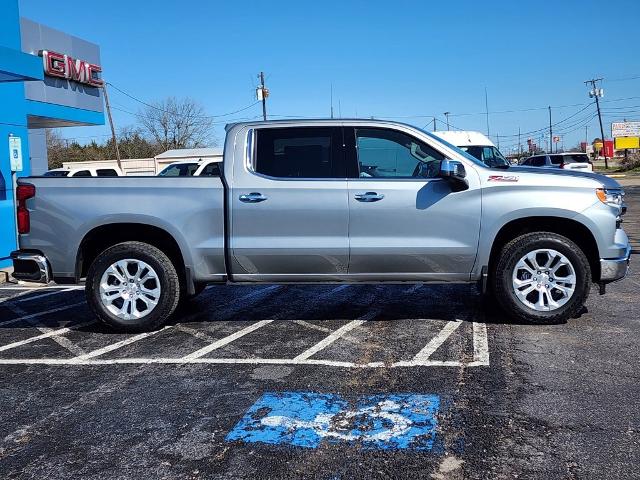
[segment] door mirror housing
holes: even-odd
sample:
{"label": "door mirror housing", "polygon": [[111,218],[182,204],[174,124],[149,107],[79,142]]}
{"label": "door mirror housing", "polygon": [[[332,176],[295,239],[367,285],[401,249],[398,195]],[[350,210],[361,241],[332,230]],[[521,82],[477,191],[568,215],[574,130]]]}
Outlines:
{"label": "door mirror housing", "polygon": [[458,161],[447,159],[445,159],[440,162],[439,177],[444,179],[450,183],[453,191],[460,191],[468,189],[468,183],[466,179],[466,171],[463,164]]}

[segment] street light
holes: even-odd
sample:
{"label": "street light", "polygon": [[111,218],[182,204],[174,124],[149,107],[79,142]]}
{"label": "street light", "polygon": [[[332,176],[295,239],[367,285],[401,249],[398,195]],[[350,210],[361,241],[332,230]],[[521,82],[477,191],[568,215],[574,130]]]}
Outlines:
{"label": "street light", "polygon": [[447,112],[449,111],[445,112],[444,113],[444,114],[446,118],[447,131],[449,131],[450,130],[449,125],[449,116],[451,112]]}

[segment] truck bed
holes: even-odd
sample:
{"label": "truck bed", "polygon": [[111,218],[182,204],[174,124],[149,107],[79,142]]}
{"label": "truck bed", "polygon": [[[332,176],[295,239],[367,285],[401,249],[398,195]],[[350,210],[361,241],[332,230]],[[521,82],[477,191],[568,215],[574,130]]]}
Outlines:
{"label": "truck bed", "polygon": [[111,226],[110,232],[128,228],[128,224],[141,224],[160,229],[171,235],[178,244],[188,274],[195,281],[216,281],[225,279],[224,232],[224,187],[220,177],[132,177],[81,177],[77,178],[31,177],[20,179],[19,184],[28,183],[36,186],[36,196],[30,200],[31,220],[31,233],[21,236],[21,249],[26,250],[37,250],[47,256],[55,279],[73,279],[77,274],[78,253],[80,245],[93,231],[99,235]]}

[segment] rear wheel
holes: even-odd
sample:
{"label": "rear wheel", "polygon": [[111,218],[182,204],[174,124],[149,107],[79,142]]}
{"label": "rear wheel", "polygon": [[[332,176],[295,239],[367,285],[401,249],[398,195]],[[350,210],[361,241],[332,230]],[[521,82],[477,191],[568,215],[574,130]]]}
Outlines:
{"label": "rear wheel", "polygon": [[492,286],[497,302],[508,314],[530,323],[560,323],[577,314],[582,308],[588,296],[591,280],[591,273],[589,263],[583,252],[574,242],[563,236],[548,232],[524,234],[506,244],[502,250],[495,269]]}
{"label": "rear wheel", "polygon": [[93,312],[101,321],[117,331],[130,332],[139,332],[152,330],[164,324],[178,304],[180,291],[179,280],[175,267],[167,256],[157,248],[141,242],[124,242],[111,247],[100,253],[88,270],[85,290],[88,303]]}

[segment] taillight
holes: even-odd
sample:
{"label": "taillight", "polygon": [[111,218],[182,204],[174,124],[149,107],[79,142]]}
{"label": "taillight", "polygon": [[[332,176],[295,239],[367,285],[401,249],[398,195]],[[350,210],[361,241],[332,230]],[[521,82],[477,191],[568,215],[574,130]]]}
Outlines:
{"label": "taillight", "polygon": [[21,184],[17,186],[16,193],[17,205],[16,209],[18,233],[23,234],[29,233],[30,229],[30,217],[29,212],[26,206],[26,200],[34,197],[36,193],[36,189],[34,185],[30,184]]}
{"label": "taillight", "polygon": [[566,165],[564,162],[560,164],[560,168],[563,169],[564,169]]}

